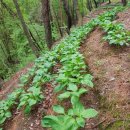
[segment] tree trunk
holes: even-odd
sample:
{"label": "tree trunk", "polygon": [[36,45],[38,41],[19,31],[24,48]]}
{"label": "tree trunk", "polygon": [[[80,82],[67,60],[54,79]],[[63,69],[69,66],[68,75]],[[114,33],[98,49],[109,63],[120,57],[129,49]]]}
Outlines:
{"label": "tree trunk", "polygon": [[13,0],[15,6],[17,11],[17,14],[21,23],[22,27],[26,37],[27,37],[27,38],[29,45],[36,56],[38,57],[38,50],[34,43],[33,44],[33,39],[32,41],[31,36],[29,31],[25,22],[22,14],[17,0]]}
{"label": "tree trunk", "polygon": [[68,1],[66,0],[62,0],[64,9],[67,16],[68,28],[68,33],[70,33],[70,29],[72,25],[72,20],[70,10],[69,12]]}
{"label": "tree trunk", "polygon": [[92,4],[91,1],[92,0],[87,0],[87,7],[89,11],[92,11],[92,5],[90,4]]}
{"label": "tree trunk", "polygon": [[53,6],[52,4],[52,9],[54,13],[55,18],[57,23],[58,29],[61,36],[62,38],[63,36],[63,35],[60,25],[59,19],[54,7]]}
{"label": "tree trunk", "polygon": [[42,4],[42,10],[43,20],[45,31],[45,37],[48,48],[51,48],[52,46],[52,35],[51,30],[50,17],[50,9],[49,0],[41,0]]}
{"label": "tree trunk", "polygon": [[0,17],[1,15],[0,22],[0,26],[1,24],[0,29],[0,30],[4,30],[1,32],[1,37],[0,37],[2,42],[7,55],[6,59],[9,65],[10,63],[10,66],[13,62],[14,61],[12,56],[11,53],[11,48],[10,48],[12,44],[11,45],[12,42],[10,37],[8,28],[6,27],[4,17],[4,13],[1,7],[0,12]]}
{"label": "tree trunk", "polygon": [[3,86],[4,81],[3,78],[0,77],[0,90]]}
{"label": "tree trunk", "polygon": [[[13,10],[10,10],[12,9],[8,6],[7,5],[7,4],[2,1],[4,0],[0,0],[0,1],[2,5],[7,11],[8,13],[9,11],[9,13],[13,18],[17,17],[17,13],[16,15]],[[39,47],[39,46],[31,31],[31,30],[28,29],[31,37],[32,37],[33,41],[34,41],[35,45],[40,52],[41,49]],[[16,23],[20,29],[21,29],[21,26],[17,23]]]}
{"label": "tree trunk", "polygon": [[109,5],[111,2],[111,0],[109,0]]}
{"label": "tree trunk", "polygon": [[77,8],[78,2],[77,0],[73,0],[73,17],[74,25],[76,25],[78,20],[77,12]]}
{"label": "tree trunk", "polygon": [[127,0],[122,0],[123,7],[124,6],[128,5],[127,4]]}
{"label": "tree trunk", "polygon": [[99,7],[98,6],[97,2],[95,1],[97,0],[93,0],[94,4],[95,4],[95,8]]}

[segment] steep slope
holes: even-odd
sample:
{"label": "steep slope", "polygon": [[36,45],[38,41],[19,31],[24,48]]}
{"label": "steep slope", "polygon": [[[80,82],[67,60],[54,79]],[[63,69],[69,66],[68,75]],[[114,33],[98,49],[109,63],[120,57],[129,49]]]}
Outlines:
{"label": "steep slope", "polygon": [[[121,127],[113,127],[113,130],[127,130],[129,127],[130,122],[127,120],[129,120],[130,112],[130,47],[122,47],[110,46],[106,41],[105,43],[102,39],[104,33],[100,28],[96,28],[90,35],[88,39],[86,39],[86,41],[81,48],[81,52],[83,53],[86,58],[86,61],[89,66],[90,70],[95,78],[95,83],[97,91],[100,104],[99,103],[99,108],[101,112],[100,117],[99,116],[101,122],[105,118],[107,119],[106,124],[116,119],[117,120],[124,120],[124,126],[122,122],[123,121],[119,121],[119,126]],[[124,26],[129,29],[129,25],[128,22],[130,18],[129,14],[130,10],[128,10],[125,12],[119,13],[119,17],[118,22],[122,22],[126,25]]]}

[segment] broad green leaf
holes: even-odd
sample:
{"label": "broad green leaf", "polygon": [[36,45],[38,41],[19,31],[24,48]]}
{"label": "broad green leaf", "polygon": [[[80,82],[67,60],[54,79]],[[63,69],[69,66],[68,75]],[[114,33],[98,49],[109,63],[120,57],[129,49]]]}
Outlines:
{"label": "broad green leaf", "polygon": [[65,129],[63,130],[75,130],[71,128],[73,128],[73,127],[76,123],[75,119],[73,118],[69,118],[67,121],[66,119],[65,126],[64,125]]}
{"label": "broad green leaf", "polygon": [[62,90],[64,90],[62,89],[66,86],[64,85],[59,85],[54,88],[54,92],[58,92]]}
{"label": "broad green leaf", "polygon": [[97,116],[98,112],[94,109],[86,109],[88,110],[84,110],[81,114],[84,118],[91,118]]}
{"label": "broad green leaf", "polygon": [[79,126],[84,127],[85,125],[85,119],[81,117],[77,117],[76,120]]}
{"label": "broad green leaf", "polygon": [[18,106],[18,110],[21,106],[25,105],[26,101],[21,101],[19,105]]}
{"label": "broad green leaf", "polygon": [[64,93],[59,95],[58,98],[61,100],[65,99],[69,97],[70,97],[70,92],[66,92]]}
{"label": "broad green leaf", "polygon": [[7,117],[4,117],[0,119],[0,124],[3,124],[5,122],[6,118]]}
{"label": "broad green leaf", "polygon": [[68,111],[68,115],[73,116],[74,114],[73,109],[69,109]]}
{"label": "broad green leaf", "polygon": [[92,81],[93,77],[89,74],[86,74],[82,80],[81,83],[86,85],[90,87],[93,87],[94,86]]}
{"label": "broad green leaf", "polygon": [[79,101],[79,98],[76,96],[72,96],[71,98],[71,102],[74,107]]}
{"label": "broad green leaf", "polygon": [[80,88],[78,92],[80,97],[81,93],[82,94],[86,93],[88,91],[84,88]]}
{"label": "broad green leaf", "polygon": [[77,91],[78,87],[74,84],[72,83],[71,82],[67,88],[67,90],[76,91]]}
{"label": "broad green leaf", "polygon": [[64,114],[65,112],[63,107],[59,105],[54,105],[53,107],[53,111],[55,111],[55,112],[60,114]]}
{"label": "broad green leaf", "polygon": [[24,114],[29,114],[31,110],[31,108],[28,104],[25,108],[24,112],[26,113]]}
{"label": "broad green leaf", "polygon": [[38,102],[36,100],[32,99],[29,100],[29,105],[30,107],[36,104]]}
{"label": "broad green leaf", "polygon": [[73,107],[73,109],[74,115],[81,116],[83,115],[81,115],[84,110],[85,110],[83,105],[79,100]]}
{"label": "broad green leaf", "polygon": [[12,116],[11,112],[6,112],[5,115],[7,118],[11,117]]}
{"label": "broad green leaf", "polygon": [[42,119],[41,123],[43,127],[50,127],[56,124],[57,126],[59,124],[60,126],[60,123],[58,119],[58,117],[54,116],[46,116]]}

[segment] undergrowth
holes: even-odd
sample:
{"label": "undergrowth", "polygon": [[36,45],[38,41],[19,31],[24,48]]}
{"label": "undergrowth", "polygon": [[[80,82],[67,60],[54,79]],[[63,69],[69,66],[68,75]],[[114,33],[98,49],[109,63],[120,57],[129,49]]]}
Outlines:
{"label": "undergrowth", "polygon": [[[11,112],[15,104],[19,109],[23,108],[25,113],[28,114],[30,113],[33,107],[44,99],[43,88],[44,84],[48,83],[52,83],[54,87],[54,93],[58,93],[58,97],[57,97],[59,101],[63,101],[65,99],[69,99],[71,102],[71,107],[67,110],[62,106],[58,104],[53,106],[53,110],[57,113],[56,116],[50,115],[43,117],[42,122],[42,127],[49,127],[53,130],[61,129],[62,130],[76,130],[80,128],[85,126],[85,119],[94,117],[99,113],[95,109],[91,108],[86,109],[83,105],[80,100],[81,94],[88,93],[90,89],[94,86],[92,81],[93,77],[88,73],[86,64],[85,64],[83,55],[79,51],[80,45],[83,39],[99,24],[107,33],[106,40],[110,40],[110,44],[125,45],[129,42],[129,37],[127,38],[125,34],[125,42],[121,41],[121,43],[117,41],[113,43],[109,38],[111,30],[122,32],[122,26],[118,25],[113,25],[112,21],[115,17],[118,12],[123,9],[119,7],[107,12],[92,20],[86,24],[73,30],[70,35],[63,40],[50,51],[46,51],[42,56],[35,60],[35,64],[33,68],[29,70],[28,74],[22,76],[21,80],[20,87],[10,95],[7,99],[0,102],[0,121],[1,127],[6,120],[12,116]],[[59,69],[57,73],[53,73],[53,67],[58,64],[61,64],[62,67]],[[109,21],[111,26],[105,26],[104,23]],[[121,37],[117,36],[120,41]],[[115,37],[112,37],[113,41]],[[124,34],[120,33],[121,36]],[[126,33],[124,29],[123,32]]]}

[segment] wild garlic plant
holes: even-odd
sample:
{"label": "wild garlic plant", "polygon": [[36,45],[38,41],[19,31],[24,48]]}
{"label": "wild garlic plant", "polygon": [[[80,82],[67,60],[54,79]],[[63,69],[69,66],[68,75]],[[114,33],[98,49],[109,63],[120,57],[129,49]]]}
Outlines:
{"label": "wild garlic plant", "polygon": [[115,20],[116,14],[121,11],[125,9],[122,7],[117,7],[119,8],[115,8],[112,10],[108,11],[108,12],[103,14],[98,17],[97,22],[100,27],[104,29],[103,30],[108,34],[105,35],[103,39],[109,42],[110,45],[115,45],[122,46],[124,45],[129,46],[130,44],[129,45],[130,41],[130,32],[125,29],[123,25],[118,23],[114,23],[113,20]]}

